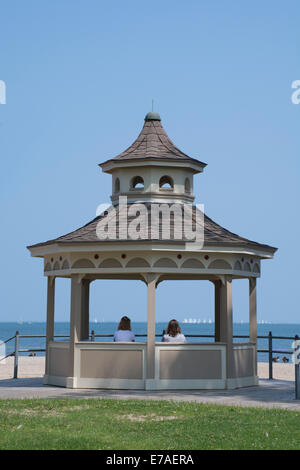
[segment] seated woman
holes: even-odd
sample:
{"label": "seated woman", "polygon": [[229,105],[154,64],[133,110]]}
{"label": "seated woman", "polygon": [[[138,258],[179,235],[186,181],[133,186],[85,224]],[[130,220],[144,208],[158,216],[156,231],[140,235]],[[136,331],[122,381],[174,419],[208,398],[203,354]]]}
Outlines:
{"label": "seated woman", "polygon": [[166,332],[163,336],[162,338],[162,342],[186,342],[186,340],[185,336],[181,333],[181,329],[177,320],[174,319],[169,322]]}
{"label": "seated woman", "polygon": [[133,332],[131,330],[131,323],[130,319],[126,316],[123,316],[120,321],[118,328],[114,335],[114,342],[135,342],[135,336]]}

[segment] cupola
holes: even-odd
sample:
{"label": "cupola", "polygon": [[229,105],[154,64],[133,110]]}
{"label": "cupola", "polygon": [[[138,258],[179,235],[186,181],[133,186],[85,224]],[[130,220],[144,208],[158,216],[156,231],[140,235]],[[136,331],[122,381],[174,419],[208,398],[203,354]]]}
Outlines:
{"label": "cupola", "polygon": [[120,196],[126,196],[129,203],[138,201],[142,202],[193,203],[194,199],[193,186],[193,178],[195,174],[202,172],[206,164],[185,154],[174,145],[163,128],[160,115],[152,111],[145,116],[144,125],[139,135],[132,145],[119,155],[104,162],[100,166],[104,172],[112,174],[112,192],[111,199],[113,204],[117,204]]}

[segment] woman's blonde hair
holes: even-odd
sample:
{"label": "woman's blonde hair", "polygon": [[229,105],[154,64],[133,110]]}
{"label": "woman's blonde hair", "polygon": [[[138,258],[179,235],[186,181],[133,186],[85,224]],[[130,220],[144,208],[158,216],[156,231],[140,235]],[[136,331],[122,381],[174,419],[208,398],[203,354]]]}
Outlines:
{"label": "woman's blonde hair", "polygon": [[120,322],[118,326],[118,330],[130,330],[131,332],[131,321],[127,316],[123,316],[120,321]]}
{"label": "woman's blonde hair", "polygon": [[166,332],[169,336],[175,337],[176,335],[181,333],[181,329],[179,324],[177,320],[173,319],[170,321],[169,322]]}

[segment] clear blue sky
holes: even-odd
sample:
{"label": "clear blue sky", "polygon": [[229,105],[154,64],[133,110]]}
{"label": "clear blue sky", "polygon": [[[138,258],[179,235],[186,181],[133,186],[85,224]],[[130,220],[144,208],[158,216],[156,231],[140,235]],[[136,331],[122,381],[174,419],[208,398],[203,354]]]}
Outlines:
{"label": "clear blue sky", "polygon": [[[97,205],[109,199],[111,185],[110,176],[101,173],[96,164],[122,151],[136,138],[143,124],[144,115],[150,110],[152,97],[170,137],[183,151],[207,163],[204,173],[196,177],[197,202],[205,204],[206,213],[220,224],[238,234],[279,248],[274,260],[263,262],[261,279],[258,284],[258,318],[275,322],[299,322],[299,178],[299,128],[300,106],[291,103],[291,82],[300,78],[299,49],[299,27],[300,5],[298,1],[255,0],[246,2],[225,0],[106,1],[92,0],[1,0],[0,77],[7,84],[7,105],[0,105],[1,280],[0,321],[27,320],[45,321],[46,287],[41,260],[31,258],[25,246],[64,234],[82,225],[94,217]],[[115,320],[122,314],[130,315],[133,320],[146,320],[146,293],[144,284],[136,282],[98,281],[92,288],[91,312],[97,319]],[[163,282],[158,289],[158,321],[176,316],[180,321],[186,316],[208,318],[213,316],[213,290],[209,282]],[[234,282],[234,320],[248,320],[247,281]],[[57,282],[56,320],[69,319],[69,281]]]}

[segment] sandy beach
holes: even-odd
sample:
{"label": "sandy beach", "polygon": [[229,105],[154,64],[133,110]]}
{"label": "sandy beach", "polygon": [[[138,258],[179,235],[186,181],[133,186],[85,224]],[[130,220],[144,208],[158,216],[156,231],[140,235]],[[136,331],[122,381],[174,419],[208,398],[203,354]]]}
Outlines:
{"label": "sandy beach", "polygon": [[[31,357],[21,356],[19,359],[19,370],[18,375],[20,378],[33,377],[41,377],[44,375],[45,363],[45,357]],[[276,379],[294,381],[295,379],[295,368],[293,364],[273,363],[273,378]],[[5,364],[0,361],[0,380],[11,378],[13,377],[14,358],[10,357],[5,360]],[[261,378],[268,378],[269,371],[269,367],[268,363],[258,363],[258,376]]]}
{"label": "sandy beach", "polygon": [[[45,367],[45,357],[31,357],[21,356],[19,358],[18,377],[22,378],[31,377],[41,377],[44,375]],[[13,377],[14,367],[14,357],[10,357],[3,361],[0,362],[0,380],[8,379]],[[5,362],[5,364],[2,363]]]}

